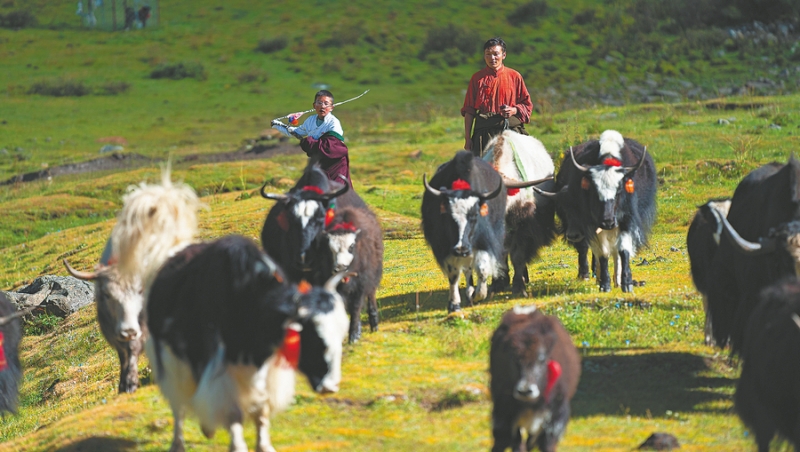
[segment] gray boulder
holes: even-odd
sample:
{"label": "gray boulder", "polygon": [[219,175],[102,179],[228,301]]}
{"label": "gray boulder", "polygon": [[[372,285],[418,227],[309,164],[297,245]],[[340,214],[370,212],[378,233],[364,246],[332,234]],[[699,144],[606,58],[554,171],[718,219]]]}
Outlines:
{"label": "gray boulder", "polygon": [[37,278],[29,285],[22,288],[15,292],[4,292],[19,310],[36,305],[41,307],[33,311],[32,316],[43,312],[63,318],[94,301],[94,287],[93,283],[85,281],[69,276],[62,276],[46,275]]}

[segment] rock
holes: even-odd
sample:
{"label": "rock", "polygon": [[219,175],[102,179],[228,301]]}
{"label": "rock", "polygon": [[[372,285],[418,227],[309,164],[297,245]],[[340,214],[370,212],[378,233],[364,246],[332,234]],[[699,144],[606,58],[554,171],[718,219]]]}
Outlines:
{"label": "rock", "polygon": [[781,130],[782,127],[779,125],[773,123],[768,126],[770,129],[779,130]]}
{"label": "rock", "polygon": [[666,433],[658,432],[651,435],[637,448],[640,450],[671,450],[680,448],[680,445],[677,439],[673,435]]}
{"label": "rock", "polygon": [[719,120],[718,118],[717,124],[722,125],[729,125],[730,123],[730,121],[726,119],[720,118]]}
{"label": "rock", "polygon": [[416,160],[420,158],[422,155],[422,150],[420,149],[414,151],[409,154],[409,158]]}
{"label": "rock", "polygon": [[102,146],[99,151],[101,153],[119,152],[124,151],[124,146],[106,144],[108,145],[106,145]]}
{"label": "rock", "polygon": [[29,285],[22,288],[17,292],[4,292],[19,309],[37,305],[43,308],[34,311],[33,315],[43,312],[63,318],[94,301],[94,284],[70,276],[66,277],[50,275],[46,275],[37,278]]}
{"label": "rock", "polygon": [[657,95],[665,97],[674,98],[676,99],[681,97],[679,93],[674,91],[660,89],[655,91]]}

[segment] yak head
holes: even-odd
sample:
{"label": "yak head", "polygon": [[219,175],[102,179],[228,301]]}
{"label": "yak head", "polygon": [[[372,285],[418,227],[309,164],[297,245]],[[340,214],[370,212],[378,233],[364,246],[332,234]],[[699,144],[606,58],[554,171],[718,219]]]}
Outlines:
{"label": "yak head", "polygon": [[138,277],[131,280],[121,277],[115,265],[101,265],[93,272],[84,272],[75,270],[64,258],[63,262],[69,274],[81,280],[94,281],[95,285],[95,300],[97,305],[98,315],[104,334],[123,342],[138,340],[143,334],[140,319],[144,306],[144,299],[141,281]]}
{"label": "yak head", "polygon": [[274,207],[278,213],[274,218],[283,234],[278,240],[285,240],[288,248],[292,250],[292,260],[289,264],[299,268],[309,268],[314,257],[310,250],[327,224],[333,218],[334,210],[333,199],[349,191],[350,186],[345,179],[343,187],[336,189],[330,189],[327,183],[295,187],[286,194],[271,194],[264,191],[266,184],[262,186],[261,193],[264,198],[276,200],[280,203]]}
{"label": "yak head", "polygon": [[556,342],[557,338],[551,319],[544,315],[533,306],[522,307],[518,306],[508,313],[503,322],[509,326],[507,339],[511,354],[519,372],[517,381],[513,388],[513,395],[516,399],[529,404],[538,404],[549,401],[553,387],[561,374],[560,364],[551,359],[551,354]]}
{"label": "yak head", "polygon": [[326,229],[325,233],[332,256],[333,271],[336,272],[347,270],[355,258],[357,238],[362,231],[350,222],[336,222]]}
{"label": "yak head", "polygon": [[354,276],[353,273],[340,272],[331,277],[322,288],[313,288],[304,282],[298,283],[296,296],[297,310],[297,321],[300,327],[300,353],[298,369],[307,377],[312,388],[318,393],[332,393],[338,391],[341,378],[341,362],[343,351],[343,342],[347,334],[349,322],[344,303],[336,288],[341,280],[347,276]]}
{"label": "yak head", "polygon": [[[579,164],[575,158],[574,153],[570,150],[570,155],[580,177],[580,189],[588,205],[588,212],[594,225],[606,230],[611,230],[618,227],[618,208],[634,191],[633,174],[645,163],[647,149],[645,147],[641,157],[635,166],[629,167],[623,166],[619,151],[622,147],[622,137],[618,132],[614,132],[619,141],[614,140],[613,145],[619,145],[615,152],[608,152],[608,144],[603,142],[603,136],[601,136],[600,163],[590,167]],[[578,192],[578,188],[574,187],[570,189],[572,193]],[[574,184],[578,181],[571,181],[570,185]],[[609,131],[603,133],[604,137]]]}
{"label": "yak head", "polygon": [[744,239],[729,222],[723,212],[714,209],[713,211],[726,232],[726,236],[736,250],[748,256],[759,256],[770,255],[774,256],[770,261],[770,265],[774,266],[773,271],[783,276],[793,275],[800,276],[800,220],[796,220],[782,223],[775,227],[771,228],[765,237],[760,237],[754,242]]}
{"label": "yak head", "polygon": [[440,217],[439,222],[446,233],[447,244],[453,244],[451,254],[458,257],[467,257],[472,255],[472,238],[477,228],[480,217],[488,215],[488,205],[486,201],[499,195],[503,188],[502,179],[495,191],[483,193],[472,190],[469,182],[459,179],[453,181],[450,188],[442,187],[437,190],[429,185],[424,174],[423,181],[426,191],[437,197],[440,203]]}

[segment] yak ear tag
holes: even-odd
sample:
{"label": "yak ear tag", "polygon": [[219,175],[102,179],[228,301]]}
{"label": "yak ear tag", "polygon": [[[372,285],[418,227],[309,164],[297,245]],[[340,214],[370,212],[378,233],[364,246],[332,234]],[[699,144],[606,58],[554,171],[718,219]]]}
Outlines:
{"label": "yak ear tag", "polygon": [[634,192],[634,182],[632,179],[628,179],[625,183],[625,191],[630,194],[633,194]]}
{"label": "yak ear tag", "polygon": [[0,332],[0,371],[6,370],[7,366],[7,362],[4,351],[3,345],[4,339],[3,334],[4,333]]}
{"label": "yak ear tag", "polygon": [[488,210],[489,212],[488,205],[486,204],[482,204],[480,208],[480,215],[485,217],[486,216],[488,215]]}
{"label": "yak ear tag", "polygon": [[335,211],[333,205],[331,205],[327,210],[325,216],[325,220],[324,224],[327,228],[333,220],[335,216]]}
{"label": "yak ear tag", "polygon": [[545,391],[545,398],[549,401],[551,391],[557,381],[560,377],[562,373],[562,369],[560,363],[551,359],[547,364],[548,372],[547,381],[547,385]]}
{"label": "yak ear tag", "polygon": [[306,295],[311,291],[312,287],[310,283],[309,283],[304,279],[298,283],[297,287],[297,291],[301,294]]}
{"label": "yak ear tag", "polygon": [[288,363],[292,368],[297,369],[300,357],[300,325],[292,324],[287,327],[285,334],[283,343],[280,349],[280,354]]}
{"label": "yak ear tag", "polygon": [[581,180],[581,188],[584,190],[588,190],[589,188],[590,182],[588,178],[587,177],[583,177]]}

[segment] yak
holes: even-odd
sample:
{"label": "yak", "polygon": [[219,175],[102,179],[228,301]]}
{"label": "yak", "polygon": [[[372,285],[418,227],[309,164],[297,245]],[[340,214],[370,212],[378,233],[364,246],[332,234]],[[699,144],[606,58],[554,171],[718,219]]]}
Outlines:
{"label": "yak", "polygon": [[551,193],[567,221],[567,240],[579,244],[585,239],[598,263],[597,273],[600,290],[606,292],[611,291],[611,280],[608,265],[609,258],[613,259],[615,271],[615,283],[625,292],[632,292],[634,284],[630,264],[637,251],[645,245],[656,216],[656,193],[657,185],[655,164],[651,156],[641,144],[613,130],[605,130],[599,139],[584,143],[576,153],[570,150],[569,155],[573,167],[565,177],[557,176],[557,180],[568,178],[566,185],[556,193]]}
{"label": "yak", "polygon": [[[467,277],[467,298],[470,303],[484,299],[488,296],[488,277],[498,275],[503,255],[503,242],[505,234],[505,224],[506,196],[499,196],[505,185],[500,175],[491,165],[467,151],[460,151],[449,161],[441,165],[429,182],[423,174],[424,191],[421,208],[423,234],[450,286],[448,312],[461,311],[461,298],[458,288],[461,272]],[[477,289],[473,284],[473,268],[478,276]]]}
{"label": "yak", "polygon": [[792,155],[786,164],[770,163],[751,172],[738,185],[731,199],[728,214],[717,213],[717,221],[723,225],[723,237],[710,265],[710,271],[706,280],[709,311],[713,320],[712,327],[714,339],[719,347],[731,346],[731,352],[736,355],[741,351],[746,325],[756,304],[761,290],[787,277],[800,275],[800,168],[800,163]]}
{"label": "yak", "polygon": [[499,326],[492,335],[490,356],[491,390],[493,403],[492,418],[492,430],[494,439],[493,452],[503,452],[509,447],[515,451],[522,450],[523,431],[527,434],[526,449],[530,451],[537,446],[542,452],[554,452],[558,443],[564,432],[570,416],[570,402],[577,389],[581,371],[580,356],[569,335],[557,317],[545,315],[534,306],[518,307],[505,313]]}
{"label": "yak", "polygon": [[[507,197],[505,221],[506,231],[504,242],[504,254],[509,257],[514,268],[512,287],[514,293],[528,296],[524,286],[530,281],[526,265],[537,256],[540,249],[552,243],[556,233],[553,201],[531,189],[517,188],[526,185],[519,183],[541,184],[540,189],[552,190],[554,167],[552,160],[542,143],[533,137],[522,135],[510,130],[506,130],[492,138],[487,145],[483,159],[490,163],[502,176],[507,188]],[[505,264],[507,260],[504,256],[501,262],[504,266],[501,276],[493,281],[492,291],[498,291],[508,283],[508,268]]]}

